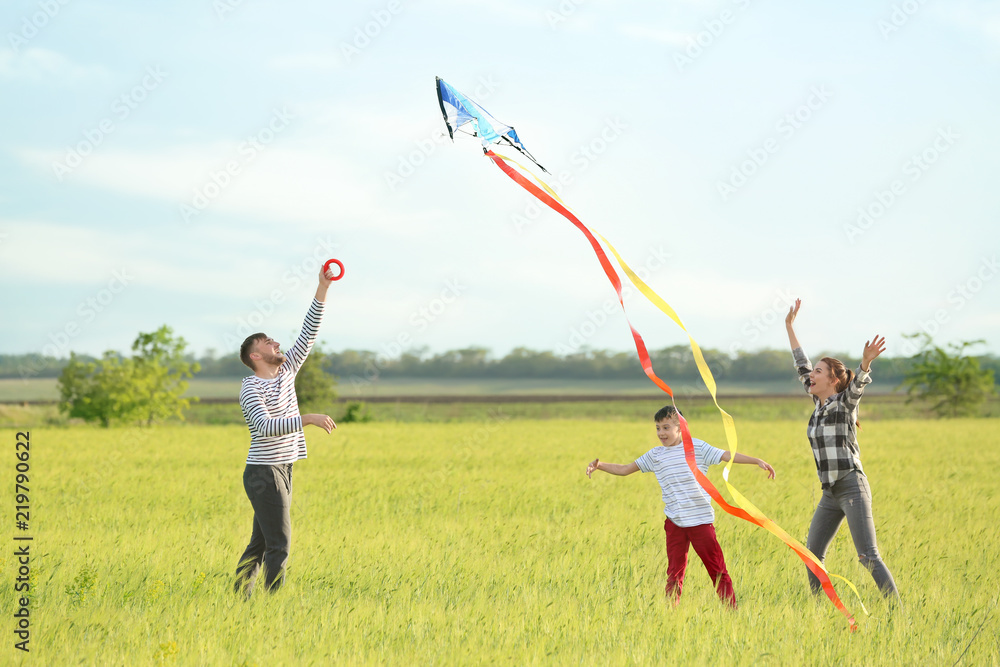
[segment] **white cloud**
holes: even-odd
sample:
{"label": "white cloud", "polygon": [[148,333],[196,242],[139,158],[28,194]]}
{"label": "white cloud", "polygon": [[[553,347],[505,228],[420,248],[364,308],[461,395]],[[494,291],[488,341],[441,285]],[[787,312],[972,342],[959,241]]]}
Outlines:
{"label": "white cloud", "polygon": [[[233,300],[233,311],[215,314],[220,321],[234,320],[254,300],[266,299],[276,288],[289,297],[294,291],[289,286],[294,279],[297,290],[306,293],[319,264],[341,245],[341,237],[334,234],[289,233],[283,229],[274,230],[280,244],[260,234],[244,235],[239,227],[206,226],[198,231],[198,244],[191,244],[188,236],[164,234],[153,243],[148,228],[137,224],[134,231],[102,230],[38,220],[0,219],[0,227],[7,236],[0,235],[0,282],[6,286],[68,285],[100,289],[117,279],[116,288],[123,280],[129,292],[136,288],[201,300],[214,296]],[[193,306],[189,316],[196,318],[205,314]]]}
{"label": "white cloud", "polygon": [[656,42],[679,48],[688,46],[694,38],[694,34],[686,32],[655,28],[643,25],[629,24],[624,24],[617,29],[619,33],[628,37]]}
{"label": "white cloud", "polygon": [[239,295],[247,290],[229,264],[203,262],[197,265],[185,260],[172,261],[158,257],[171,257],[170,253],[163,254],[163,244],[150,243],[147,229],[139,228],[133,233],[102,231],[77,226],[34,220],[8,220],[1,221],[8,236],[0,250],[3,260],[0,264],[0,276],[6,284],[45,284],[104,285],[117,273],[126,275],[128,284],[160,284],[173,290],[195,294],[216,293]]}
{"label": "white cloud", "polygon": [[[543,21],[545,10],[558,8],[560,0],[550,0],[551,4],[542,8],[504,0],[437,0],[436,4],[442,7],[447,11],[452,11],[464,13],[472,11],[483,12],[490,15],[491,20],[499,19],[519,26]],[[573,0],[565,0],[571,4]]]}
{"label": "white cloud", "polygon": [[17,80],[26,80],[34,82],[85,83],[108,78],[109,72],[104,67],[95,65],[78,65],[57,52],[39,48],[29,48],[20,53],[9,51],[0,51],[0,79]]}
{"label": "white cloud", "polygon": [[334,54],[312,53],[300,53],[277,56],[268,61],[265,66],[267,70],[276,71],[294,70],[303,71],[329,71],[339,69],[344,65],[343,61]]}
{"label": "white cloud", "polygon": [[932,5],[929,10],[942,19],[971,33],[982,35],[994,43],[994,46],[1000,46],[1000,10],[995,3],[978,1],[958,2]]}
{"label": "white cloud", "polygon": [[6,283],[23,282],[61,283],[71,278],[74,283],[95,283],[107,279],[110,266],[118,263],[106,239],[87,230],[76,227],[22,219],[4,219],[2,224],[7,236],[1,250],[3,260],[0,264],[0,275]]}
{"label": "white cloud", "polygon": [[[383,186],[381,181],[374,183],[358,178],[351,164],[326,154],[278,146],[266,146],[249,160],[242,152],[240,143],[217,142],[211,144],[191,145],[151,152],[104,150],[88,156],[77,169],[65,176],[65,181],[81,183],[125,194],[177,202],[179,223],[181,203],[192,205],[196,190],[203,193],[213,180],[229,183],[223,188],[208,187],[217,194],[194,220],[210,211],[242,214],[254,217],[317,223],[341,217],[368,215],[376,196],[375,188]],[[48,151],[26,150],[20,152],[21,158],[30,165],[52,173],[54,161],[64,161],[65,155]],[[239,171],[233,177],[225,173],[227,162],[239,162]]]}

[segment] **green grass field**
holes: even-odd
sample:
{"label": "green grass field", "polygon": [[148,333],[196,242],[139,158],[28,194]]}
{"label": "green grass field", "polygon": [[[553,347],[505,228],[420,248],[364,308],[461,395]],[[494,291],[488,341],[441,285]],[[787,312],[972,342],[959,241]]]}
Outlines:
{"label": "green grass field", "polygon": [[[450,379],[390,378],[371,383],[355,383],[349,378],[339,378],[337,390],[343,400],[360,400],[380,396],[418,396],[507,395],[511,394],[528,395],[552,394],[585,395],[621,394],[647,396],[657,393],[658,389],[642,376],[634,380],[590,380],[517,378],[507,379]],[[0,402],[58,400],[59,395],[56,378],[0,378]],[[240,378],[195,378],[190,381],[187,395],[213,399],[228,398],[235,400],[239,396]],[[792,375],[786,382],[726,383],[719,390],[728,395],[779,394],[802,393],[799,384]],[[679,395],[708,395],[701,382],[678,383],[674,388]],[[884,384],[870,388],[869,394],[888,393],[895,387]]]}
{"label": "green grass field", "polygon": [[[174,426],[149,429],[36,428],[31,430],[32,633],[30,658],[13,649],[13,590],[3,596],[1,664],[210,665],[554,663],[617,664],[869,664],[996,665],[1000,659],[997,616],[1000,496],[995,492],[1000,433],[998,420],[887,420],[867,422],[862,433],[863,456],[873,490],[880,548],[903,594],[903,607],[889,609],[857,562],[845,525],[832,547],[827,567],[855,582],[872,615],[866,617],[846,586],[837,588],[861,625],[853,635],[829,602],[810,598],[802,563],[772,535],[717,510],[716,527],[741,604],[737,613],[724,610],[693,553],[681,605],[674,609],[664,601],[665,559],[659,487],[651,475],[584,477],[589,460],[629,461],[656,443],[649,420],[498,420],[444,424],[381,423],[344,425],[332,436],[309,429],[310,458],[295,465],[292,550],[287,586],[277,594],[240,602],[230,593],[231,571],[250,534],[252,513],[240,480],[249,436],[243,426]],[[755,467],[735,466],[732,479],[738,488],[795,537],[803,540],[819,489],[802,421],[740,422],[741,451],[767,458],[779,472],[774,483]],[[13,556],[14,431],[4,429],[8,530],[0,562],[3,586],[13,586],[18,567]],[[718,419],[692,419],[693,433],[724,447]],[[709,476],[721,484],[720,467]]]}
{"label": "green grass field", "polygon": [[[507,402],[503,396],[492,396],[491,400],[480,402],[427,402],[421,401],[363,402],[362,413],[378,422],[433,423],[475,422],[502,419],[575,419],[613,421],[643,421],[665,403],[663,398],[636,397],[630,400],[532,401]],[[784,397],[726,397],[720,400],[723,407],[739,421],[797,420],[806,421],[812,409],[812,402],[804,395]],[[55,404],[37,405],[0,404],[0,428],[18,428],[34,426],[72,427],[83,423],[81,419],[68,419]],[[904,397],[889,395],[866,396],[861,413],[862,423],[885,419],[932,419],[932,415],[922,405],[906,403]],[[244,425],[244,419],[238,403],[233,402],[218,403],[193,403],[185,412],[186,423],[209,425]],[[710,399],[703,397],[679,401],[685,415],[691,418],[714,418],[719,414]],[[332,405],[303,406],[303,411],[328,413],[340,424],[351,402],[341,401]],[[982,407],[981,414],[988,417],[1000,417],[1000,399],[994,398]]]}

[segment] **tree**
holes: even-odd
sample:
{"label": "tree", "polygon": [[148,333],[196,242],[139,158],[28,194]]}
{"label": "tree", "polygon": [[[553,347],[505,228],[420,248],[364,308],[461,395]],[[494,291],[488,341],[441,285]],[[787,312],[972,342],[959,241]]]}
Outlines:
{"label": "tree", "polygon": [[93,362],[83,361],[75,353],[71,353],[70,361],[64,368],[58,382],[61,398],[60,409],[70,417],[81,418],[88,422],[98,422],[107,428],[113,419],[130,420],[137,412],[131,389],[134,366],[131,359],[124,359],[112,351],[107,351],[100,360]]}
{"label": "tree", "polygon": [[325,410],[336,400],[337,394],[335,377],[324,370],[328,355],[315,345],[296,375],[295,382],[296,393],[300,406],[308,406],[312,408]]}
{"label": "tree", "polygon": [[200,370],[200,365],[185,358],[186,341],[182,337],[174,338],[170,327],[163,325],[153,333],[139,333],[132,346],[134,370],[132,390],[135,394],[136,410],[148,426],[156,420],[166,419],[174,416],[183,419],[183,410],[188,407],[191,399],[181,398],[188,388],[187,379]]}
{"label": "tree", "polygon": [[920,350],[913,358],[913,364],[907,371],[901,386],[906,387],[909,395],[907,403],[917,400],[934,402],[930,409],[941,417],[975,416],[986,399],[996,394],[993,371],[982,368],[978,359],[965,355],[966,349],[985,341],[964,341],[958,344],[949,344],[950,352],[938,346],[933,345],[931,337],[924,333],[904,337],[920,340]]}
{"label": "tree", "polygon": [[58,381],[61,396],[60,409],[72,417],[81,418],[88,422],[98,422],[105,427],[110,426],[113,420],[143,422],[148,425],[155,420],[176,416],[183,419],[183,410],[188,407],[190,399],[181,398],[188,386],[186,381],[198,368],[198,364],[187,361],[184,357],[185,342],[183,338],[174,338],[170,327],[164,326],[154,332],[139,334],[132,346],[133,354],[132,358],[124,358],[114,351],[107,351],[100,360],[93,362],[84,361],[73,352]]}

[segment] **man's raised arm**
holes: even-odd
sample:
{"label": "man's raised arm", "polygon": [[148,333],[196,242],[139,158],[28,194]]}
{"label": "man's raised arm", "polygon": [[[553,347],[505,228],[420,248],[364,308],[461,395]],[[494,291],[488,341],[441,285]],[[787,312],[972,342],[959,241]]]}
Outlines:
{"label": "man's raised arm", "polygon": [[[332,281],[321,269],[319,276],[319,283],[314,298],[306,315],[301,332],[295,343],[287,353],[287,360],[293,373],[297,372],[310,352],[318,334],[325,308],[326,295]],[[332,269],[326,272],[332,275]]]}

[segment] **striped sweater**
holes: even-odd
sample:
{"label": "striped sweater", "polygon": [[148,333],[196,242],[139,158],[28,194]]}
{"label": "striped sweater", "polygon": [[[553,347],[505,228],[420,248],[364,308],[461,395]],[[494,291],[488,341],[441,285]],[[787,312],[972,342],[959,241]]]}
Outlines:
{"label": "striped sweater", "polygon": [[[671,446],[660,445],[653,448],[634,461],[641,471],[654,473],[661,487],[665,514],[676,526],[687,527],[713,523],[715,518],[710,497],[698,482],[687,463],[683,445],[679,444]],[[692,438],[696,465],[703,474],[707,474],[709,466],[719,464],[725,452],[699,439]]]}
{"label": "striped sweater", "polygon": [[295,390],[295,376],[311,350],[320,327],[325,304],[314,299],[307,313],[301,333],[292,348],[286,352],[286,361],[280,365],[276,378],[266,379],[253,375],[243,379],[240,395],[240,404],[250,432],[251,441],[246,464],[273,465],[290,463],[307,457],[306,443]]}

